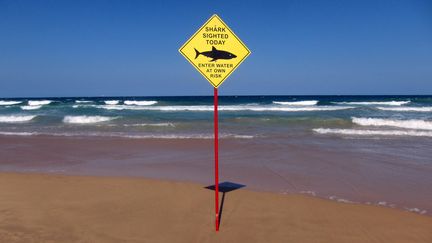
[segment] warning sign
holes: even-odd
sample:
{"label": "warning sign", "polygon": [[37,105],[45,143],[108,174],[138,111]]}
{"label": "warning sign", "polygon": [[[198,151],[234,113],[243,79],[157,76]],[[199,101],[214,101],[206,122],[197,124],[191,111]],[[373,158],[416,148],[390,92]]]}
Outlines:
{"label": "warning sign", "polygon": [[251,53],[245,45],[234,33],[217,15],[213,15],[178,51],[217,89],[222,83],[246,58]]}

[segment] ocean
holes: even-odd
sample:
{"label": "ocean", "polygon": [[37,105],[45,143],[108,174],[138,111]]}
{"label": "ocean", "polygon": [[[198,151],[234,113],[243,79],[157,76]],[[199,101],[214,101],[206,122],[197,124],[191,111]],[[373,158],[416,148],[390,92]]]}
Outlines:
{"label": "ocean", "polygon": [[[432,137],[432,96],[225,96],[221,96],[220,103],[221,138],[232,137],[242,139],[258,137],[288,137],[301,135],[321,137],[326,136],[369,138],[397,138],[414,137],[421,139]],[[186,97],[91,97],[26,99],[0,99],[0,134],[9,135],[105,136],[140,138],[164,138],[175,139],[198,138],[212,138],[213,97]]]}
{"label": "ocean", "polygon": [[[432,145],[432,96],[221,96],[219,100],[219,119],[221,180],[227,180],[246,185],[248,189],[287,193],[301,193],[346,203],[361,203],[396,208],[422,214],[432,215],[432,160],[430,156]],[[139,176],[206,183],[212,183],[213,105],[213,97],[186,96],[182,97],[89,97],[0,99],[0,171],[122,176]]]}

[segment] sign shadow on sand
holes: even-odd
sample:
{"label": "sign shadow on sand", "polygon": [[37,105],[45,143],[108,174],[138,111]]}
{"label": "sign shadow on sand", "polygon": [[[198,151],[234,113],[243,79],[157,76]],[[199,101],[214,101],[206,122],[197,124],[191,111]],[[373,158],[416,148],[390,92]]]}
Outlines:
{"label": "sign shadow on sand", "polygon": [[[218,226],[220,226],[223,212],[223,209],[225,198],[226,193],[239,189],[240,189],[247,186],[245,185],[236,183],[225,181],[226,182],[219,183],[219,192],[221,192],[223,193],[221,201],[218,219]],[[209,185],[211,186],[203,187],[210,190],[215,190],[215,185]]]}

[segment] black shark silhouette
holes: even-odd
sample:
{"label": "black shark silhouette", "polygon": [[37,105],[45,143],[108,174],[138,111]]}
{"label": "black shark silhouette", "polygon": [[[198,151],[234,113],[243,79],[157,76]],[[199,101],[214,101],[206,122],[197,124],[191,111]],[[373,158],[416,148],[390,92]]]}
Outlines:
{"label": "black shark silhouette", "polygon": [[196,49],[194,47],[196,54],[195,59],[200,55],[201,55],[208,57],[213,59],[209,62],[211,62],[215,61],[219,59],[229,59],[236,58],[237,56],[229,52],[221,50],[218,50],[213,46],[211,51],[200,52]]}

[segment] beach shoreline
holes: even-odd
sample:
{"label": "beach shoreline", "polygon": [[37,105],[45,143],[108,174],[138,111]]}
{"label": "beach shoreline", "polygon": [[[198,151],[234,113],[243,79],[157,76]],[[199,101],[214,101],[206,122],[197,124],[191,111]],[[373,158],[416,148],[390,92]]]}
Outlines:
{"label": "beach shoreline", "polygon": [[[357,142],[342,149],[329,147],[324,142],[316,145],[303,145],[296,139],[293,144],[279,144],[273,140],[253,139],[221,139],[220,144],[220,180],[244,184],[249,189],[257,191],[267,191],[282,194],[291,194],[302,193],[341,202],[368,204],[390,207],[421,214],[431,215],[432,208],[430,195],[426,192],[431,184],[431,178],[427,175],[429,167],[421,167],[405,166],[409,160],[403,160],[390,154],[378,154],[358,152]],[[137,177],[198,183],[209,185],[213,183],[213,141],[209,139],[145,139],[86,137],[38,136],[0,136],[0,148],[1,156],[0,172],[44,173],[73,175]],[[346,158],[350,158],[350,164],[346,163]]]}
{"label": "beach shoreline", "polygon": [[[423,166],[413,165],[409,160],[391,154],[400,147],[392,141],[376,141],[391,149],[387,153],[363,152],[356,145],[362,141],[346,141],[344,148],[330,146],[324,141],[314,140],[317,144],[304,144],[298,139],[287,140],[283,145],[271,139],[221,139],[220,144],[220,181],[229,181],[246,185],[249,190],[274,192],[280,194],[305,194],[339,202],[378,205],[430,216],[432,211],[432,198],[428,192],[432,182],[428,172],[429,168],[427,164]],[[52,174],[127,177],[138,177],[197,183],[211,185],[214,181],[212,139],[145,139],[89,137],[37,136],[0,136],[1,172],[46,173]]]}

